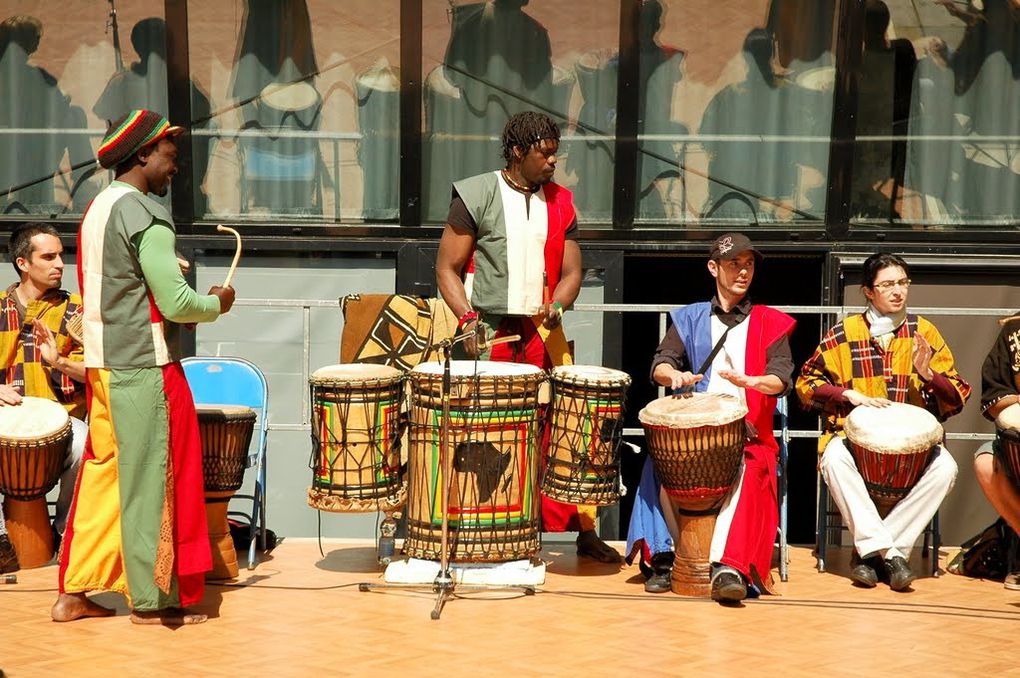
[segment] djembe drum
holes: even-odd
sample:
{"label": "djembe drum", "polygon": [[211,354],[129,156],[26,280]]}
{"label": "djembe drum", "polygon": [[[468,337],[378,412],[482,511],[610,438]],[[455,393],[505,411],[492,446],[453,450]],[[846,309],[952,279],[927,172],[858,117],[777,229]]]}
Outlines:
{"label": "djembe drum", "polygon": [[993,448],[995,456],[1015,485],[1020,487],[1020,404],[1015,403],[1004,408],[996,418],[996,440]]}
{"label": "djembe drum", "polygon": [[676,507],[679,531],[671,583],[672,592],[682,595],[706,597],[710,594],[710,548],[717,515],[725,498],[737,481],[742,465],[746,434],[744,421],[746,406],[734,396],[715,393],[693,393],[682,397],[668,396],[654,400],[638,413],[643,426],[650,455],[663,488]]}
{"label": "djembe drum", "polygon": [[[446,453],[446,468],[440,468],[443,414],[443,364],[434,362],[420,364],[410,372],[411,398],[408,517],[404,553],[415,558],[441,560],[443,514],[447,511],[449,556],[452,562],[503,562],[534,557],[540,549],[539,532],[538,423],[539,391],[546,378],[544,372],[532,365],[484,361],[451,361],[449,441]],[[449,483],[446,508],[441,502],[442,483]]]}
{"label": "djembe drum", "polygon": [[620,500],[620,467],[619,451],[621,443],[626,392],[631,382],[629,374],[616,370],[597,366],[571,365],[555,367],[551,372],[552,399],[548,418],[549,443],[542,487],[543,494],[559,502],[592,505],[612,505]]}
{"label": "djembe drum", "polygon": [[0,491],[5,497],[3,506],[8,532],[22,568],[40,567],[51,560],[54,550],[53,537],[44,496],[57,484],[64,467],[72,431],[69,416],[60,404],[44,398],[24,397],[20,406],[0,406]]}
{"label": "djembe drum", "polygon": [[402,506],[406,498],[406,487],[402,474],[401,453],[403,376],[396,368],[372,364],[339,364],[315,370],[310,379],[312,450],[310,465],[314,475],[308,493],[308,503],[314,509],[336,512],[355,512],[392,511]]}
{"label": "djembe drum", "polygon": [[207,575],[207,579],[228,579],[238,576],[237,556],[230,532],[228,518],[228,506],[231,498],[243,484],[244,471],[247,465],[247,457],[256,419],[255,410],[242,406],[196,404],[202,447],[203,469],[208,532],[211,544],[213,567]]}
{"label": "djembe drum", "polygon": [[880,515],[884,517],[914,487],[937,452],[937,446],[944,438],[943,428],[933,414],[918,406],[895,402],[886,407],[857,406],[848,414],[844,426],[848,446],[867,489]]}

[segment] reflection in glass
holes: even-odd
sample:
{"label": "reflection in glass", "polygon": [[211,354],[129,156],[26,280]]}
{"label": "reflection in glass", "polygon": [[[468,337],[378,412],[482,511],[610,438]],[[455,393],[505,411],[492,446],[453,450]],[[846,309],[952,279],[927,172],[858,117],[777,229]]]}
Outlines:
{"label": "reflection in glass", "polygon": [[443,64],[430,73],[425,83],[428,178],[432,190],[428,192],[425,207],[427,221],[440,221],[447,215],[450,199],[449,187],[455,179],[484,173],[500,163],[499,136],[507,119],[521,110],[551,107],[561,122],[566,108],[565,101],[553,102],[553,72],[549,34],[545,27],[523,10],[528,0],[494,0],[487,2],[451,6],[451,33]]}
{"label": "reflection in glass", "polygon": [[[5,93],[0,98],[0,188],[3,192],[0,202],[4,214],[60,214],[70,210],[81,212],[95,193],[94,187],[83,183],[93,171],[86,166],[93,155],[86,131],[88,125],[84,109],[71,103],[70,98],[59,88],[57,80],[49,71],[31,62],[32,55],[38,50],[43,34],[43,25],[39,19],[26,15],[15,15],[0,22],[0,92]],[[60,172],[62,166],[84,165],[71,173]],[[62,197],[71,194],[72,199],[58,199],[58,190]],[[24,186],[18,190],[10,191],[15,186]]]}
{"label": "reflection in glass", "polygon": [[[149,17],[136,22],[130,31],[130,42],[139,58],[128,67],[121,66],[110,78],[92,109],[97,116],[108,124],[134,109],[143,108],[155,111],[170,118],[168,96],[166,62],[166,23],[161,17]],[[192,131],[212,128],[210,119],[211,109],[208,95],[200,89],[194,81],[189,79],[189,89],[191,94],[192,120],[185,123]],[[191,142],[193,170],[196,184],[200,184],[208,166],[210,137],[203,134],[193,134],[185,143]],[[198,215],[205,214],[207,207],[204,193],[197,191],[195,210]]]}
{"label": "reflection in glass", "polygon": [[716,92],[707,105],[697,128],[708,169],[701,177],[693,162],[684,166],[687,174],[704,180],[706,194],[699,215],[703,220],[721,220],[748,223],[800,220],[821,220],[824,214],[834,71],[831,52],[832,3],[819,0],[774,0],[769,4],[765,27],[751,27],[745,35],[739,54],[745,75]]}
{"label": "reflection in glass", "polygon": [[263,2],[252,0],[247,3],[229,95],[241,109],[242,129],[260,130],[260,134],[241,138],[239,146],[241,170],[241,211],[251,208],[267,208],[271,213],[299,215],[321,212],[322,198],[319,170],[321,163],[317,139],[312,134],[318,130],[323,100],[315,85],[315,77],[318,72],[313,45],[310,17],[304,0],[285,2]]}
{"label": "reflection in glass", "polygon": [[866,0],[864,8],[864,39],[859,77],[856,128],[858,140],[854,147],[851,201],[855,216],[887,219],[898,217],[897,204],[902,198],[901,188],[904,184],[906,153],[905,136],[910,112],[911,92],[917,60],[910,40],[886,38],[891,16],[888,7],[882,0]]}
{"label": "reflection in glass", "polygon": [[[936,32],[915,41],[924,54],[918,65],[908,153],[907,186],[920,194],[911,204],[904,206],[903,217],[920,222],[1013,222],[1020,211],[1020,146],[1017,142],[1020,124],[1020,4],[1014,0],[971,1],[941,4],[938,21],[930,21]],[[929,24],[919,26],[926,33]]]}
{"label": "reflection in glass", "polygon": [[[563,130],[556,181],[575,191],[575,203],[583,220],[607,216],[611,211],[612,175],[611,153],[615,128],[615,68],[584,81],[592,53],[606,44],[617,44],[619,3],[600,0],[584,4],[585,11],[579,15],[576,4],[514,0],[495,0],[455,4],[434,0],[423,5],[424,32],[423,77],[424,92],[423,213],[425,221],[442,222],[450,208],[450,184],[457,179],[484,173],[502,165],[499,137],[508,117],[524,110],[538,110],[551,116]],[[442,28],[448,27],[449,37],[444,40]],[[596,102],[593,89],[600,91]]]}

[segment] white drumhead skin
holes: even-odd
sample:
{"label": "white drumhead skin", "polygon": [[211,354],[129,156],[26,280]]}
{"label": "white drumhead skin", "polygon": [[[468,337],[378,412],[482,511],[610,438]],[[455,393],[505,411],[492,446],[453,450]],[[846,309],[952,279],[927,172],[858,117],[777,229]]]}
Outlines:
{"label": "white drumhead skin", "polygon": [[682,396],[666,396],[650,402],[638,415],[639,421],[645,424],[687,429],[702,426],[717,426],[728,424],[747,415],[747,407],[737,398],[729,394],[697,392]]}
{"label": "white drumhead skin", "polygon": [[[544,370],[529,364],[491,361],[483,360],[476,361],[468,360],[451,360],[451,376],[460,377],[477,375],[488,376],[519,376],[540,374]],[[443,363],[438,361],[421,363],[412,369],[411,373],[438,375],[443,374]]]}
{"label": "white drumhead skin", "polygon": [[44,398],[34,397],[24,397],[21,404],[16,406],[6,405],[0,407],[0,437],[28,440],[42,438],[58,432],[65,426],[69,419],[67,412],[59,403]]}
{"label": "white drumhead skin", "polygon": [[1015,429],[1020,431],[1020,403],[1015,403],[1005,407],[996,418],[995,423],[998,428],[1004,430]]}
{"label": "white drumhead skin", "polygon": [[582,380],[605,384],[615,384],[628,383],[632,380],[629,375],[622,371],[606,367],[589,365],[566,365],[553,368],[551,378],[578,381]]}
{"label": "white drumhead skin", "polygon": [[897,453],[925,450],[942,441],[943,437],[943,428],[934,415],[923,408],[908,404],[895,402],[886,407],[860,406],[854,408],[848,416],[844,425],[844,430],[848,439],[855,444],[877,453]]}
{"label": "white drumhead skin", "polygon": [[215,404],[196,404],[196,412],[200,415],[207,413],[221,413],[227,415],[242,415],[255,412],[252,408],[245,406],[237,405]]}
{"label": "white drumhead skin", "polygon": [[315,370],[311,376],[311,381],[322,380],[358,382],[375,379],[394,379],[399,377],[401,373],[398,369],[390,366],[364,363],[352,363],[326,366]]}

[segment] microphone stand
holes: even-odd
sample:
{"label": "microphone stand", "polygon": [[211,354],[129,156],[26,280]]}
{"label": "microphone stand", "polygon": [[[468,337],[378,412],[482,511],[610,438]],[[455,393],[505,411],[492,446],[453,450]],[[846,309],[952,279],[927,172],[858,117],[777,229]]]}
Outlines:
{"label": "microphone stand", "polygon": [[[453,598],[458,587],[470,591],[497,590],[520,590],[526,595],[534,595],[536,591],[533,585],[456,584],[450,568],[449,509],[448,504],[453,475],[449,465],[450,421],[451,359],[453,346],[474,337],[478,341],[480,351],[502,343],[516,342],[522,339],[518,334],[485,341],[485,327],[478,322],[476,329],[444,340],[430,347],[429,351],[440,350],[443,356],[443,370],[441,384],[441,414],[439,467],[442,471],[442,482],[440,488],[440,502],[443,512],[441,531],[440,564],[439,571],[431,585],[431,591],[436,594],[436,602],[430,616],[433,620],[439,620],[446,601]],[[363,582],[358,585],[359,591],[366,592],[377,589],[420,589],[427,584],[374,583]]]}

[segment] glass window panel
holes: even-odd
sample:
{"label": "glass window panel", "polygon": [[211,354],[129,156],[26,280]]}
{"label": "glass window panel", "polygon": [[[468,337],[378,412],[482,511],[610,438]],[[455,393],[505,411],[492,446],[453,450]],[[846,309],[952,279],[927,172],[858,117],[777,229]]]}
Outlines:
{"label": "glass window panel", "polygon": [[651,0],[642,3],[639,25],[640,84],[637,183],[637,220],[643,223],[681,225],[691,222],[744,225],[819,221],[824,219],[834,80],[833,47],[834,3],[830,0]]}
{"label": "glass window panel", "polygon": [[1015,0],[954,0],[950,2],[917,3],[910,0],[869,0],[863,8],[866,31],[854,171],[853,212],[858,223],[894,223],[929,228],[1013,223],[1020,212],[1020,80],[1020,3]]}
{"label": "glass window panel", "polygon": [[523,110],[543,110],[560,124],[562,138],[555,180],[573,191],[580,222],[607,222],[611,219],[616,95],[615,47],[619,40],[619,0],[594,0],[582,4],[550,1],[504,0],[473,2],[426,0],[423,4],[423,54],[424,112],[423,181],[424,221],[442,223],[447,218],[453,181],[504,167],[499,138],[508,116]]}
{"label": "glass window panel", "polygon": [[134,26],[163,26],[163,1],[141,0],[116,4],[116,29],[111,21],[113,2],[76,2],[71,12],[66,2],[47,0],[32,3],[0,1],[0,208],[6,217],[33,215],[73,218],[82,213],[93,196],[112,178],[112,173],[96,168],[94,155],[106,130],[111,90],[140,70],[149,73],[151,86],[143,93],[153,100],[166,101],[166,75],[163,45],[151,31],[135,41]]}
{"label": "glass window panel", "polygon": [[189,33],[196,129],[194,137],[196,212],[200,217],[257,220],[396,221],[399,183],[399,0],[292,0],[288,1],[236,0],[232,2],[189,3]]}

